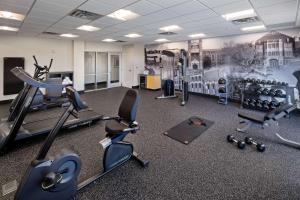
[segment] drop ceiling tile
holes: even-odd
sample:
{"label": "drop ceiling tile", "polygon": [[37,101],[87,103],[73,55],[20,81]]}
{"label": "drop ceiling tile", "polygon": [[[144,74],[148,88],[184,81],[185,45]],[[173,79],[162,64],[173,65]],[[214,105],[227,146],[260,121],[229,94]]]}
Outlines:
{"label": "drop ceiling tile", "polygon": [[214,11],[220,14],[220,15],[229,13],[236,12],[244,10],[252,9],[252,8],[251,4],[247,1],[246,0],[244,1],[239,1],[235,2],[225,5],[213,8]]}
{"label": "drop ceiling tile", "polygon": [[8,11],[21,14],[26,15],[30,8],[30,6],[25,6],[10,4],[5,4],[1,2],[0,1],[0,6],[1,10]]}
{"label": "drop ceiling tile", "polygon": [[109,1],[102,2],[104,1],[94,0],[90,0],[88,1],[79,7],[79,9],[95,13],[103,15],[106,15],[115,11],[122,7],[122,6],[118,5],[120,4],[113,5],[106,3]]}
{"label": "drop ceiling tile", "polygon": [[[257,8],[269,6],[276,4],[284,3],[290,1],[294,1],[292,0],[250,0],[250,1],[256,9]],[[296,1],[298,0],[293,0]]]}
{"label": "drop ceiling tile", "polygon": [[105,16],[101,18],[94,21],[89,24],[92,25],[102,28],[103,28],[114,25],[122,23],[124,21],[122,21],[115,19]]}
{"label": "drop ceiling tile", "polygon": [[143,1],[138,1],[138,2],[124,8],[130,10],[140,15],[146,15],[160,10],[164,8],[158,5],[153,3],[146,0],[141,0]]}
{"label": "drop ceiling tile", "polygon": [[72,7],[73,9],[79,6],[87,0],[50,0],[52,1],[46,0],[39,0],[37,1],[44,2],[58,6],[67,8],[71,9]]}
{"label": "drop ceiling tile", "polygon": [[190,2],[185,2],[185,3],[168,8],[169,11],[177,13],[181,15],[184,15],[196,12],[200,12],[209,8],[206,7],[202,4],[197,1],[188,1]]}
{"label": "drop ceiling tile", "polygon": [[258,8],[256,10],[258,14],[266,25],[277,24],[289,22],[295,22],[296,17],[297,13],[297,2],[295,1],[291,1],[287,2],[279,4],[275,4],[271,6]]}
{"label": "drop ceiling tile", "polygon": [[104,0],[98,0],[96,1],[104,2],[113,6],[116,6],[117,5],[121,7],[125,7],[135,3],[136,2],[140,1],[138,0],[108,0],[110,1]]}
{"label": "drop ceiling tile", "polygon": [[201,20],[214,17],[218,17],[219,15],[214,12],[210,10],[204,10],[200,12],[195,12],[184,16],[184,17],[189,19],[192,20]]}
{"label": "drop ceiling tile", "polygon": [[293,0],[294,1],[284,2],[286,3],[275,4],[271,6],[266,7],[256,8],[257,13],[262,16],[267,15],[273,14],[276,15],[278,13],[289,13],[294,16],[296,16],[297,6],[297,1]]}
{"label": "drop ceiling tile", "polygon": [[198,1],[211,8],[216,7],[222,6],[225,5],[236,2],[247,1],[245,0],[198,0]]}
{"label": "drop ceiling tile", "polygon": [[58,33],[60,34],[63,33],[69,33],[73,32],[73,29],[66,28],[62,27],[55,26],[48,28],[44,31]]}
{"label": "drop ceiling tile", "polygon": [[189,0],[148,0],[151,2],[161,6],[165,8],[166,8],[176,5],[181,4],[188,1]]}

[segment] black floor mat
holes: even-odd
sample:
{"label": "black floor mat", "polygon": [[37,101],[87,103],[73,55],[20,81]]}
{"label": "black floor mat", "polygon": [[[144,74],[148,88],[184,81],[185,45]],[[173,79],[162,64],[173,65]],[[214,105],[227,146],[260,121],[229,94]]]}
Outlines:
{"label": "black floor mat", "polygon": [[163,134],[167,136],[182,143],[187,145],[190,143],[214,124],[214,122],[195,116],[193,116],[188,119],[173,127]]}

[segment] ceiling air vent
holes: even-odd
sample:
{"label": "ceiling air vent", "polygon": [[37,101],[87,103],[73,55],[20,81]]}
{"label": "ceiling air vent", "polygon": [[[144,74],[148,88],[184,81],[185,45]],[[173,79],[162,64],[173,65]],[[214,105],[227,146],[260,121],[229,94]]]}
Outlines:
{"label": "ceiling air vent", "polygon": [[233,24],[238,25],[248,24],[251,23],[258,22],[260,21],[258,17],[256,15],[255,17],[251,17],[239,19],[233,20],[232,21]]}
{"label": "ceiling air vent", "polygon": [[176,35],[178,33],[172,32],[162,32],[158,34],[162,35],[166,35],[168,36],[172,35]]}
{"label": "ceiling air vent", "polygon": [[115,41],[121,43],[125,42],[127,41],[119,40]]}
{"label": "ceiling air vent", "polygon": [[58,33],[45,31],[46,32],[41,33],[43,34],[48,35],[60,35]]}
{"label": "ceiling air vent", "polygon": [[70,16],[82,19],[87,20],[93,21],[102,17],[104,16],[99,14],[98,14],[87,11],[77,9],[73,11],[68,15]]}

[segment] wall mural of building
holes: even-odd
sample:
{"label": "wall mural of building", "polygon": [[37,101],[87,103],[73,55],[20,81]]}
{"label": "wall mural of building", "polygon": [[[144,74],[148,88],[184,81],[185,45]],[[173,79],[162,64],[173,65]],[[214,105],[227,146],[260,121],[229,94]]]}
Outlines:
{"label": "wall mural of building", "polygon": [[[292,87],[296,87],[300,85],[300,77],[296,77],[300,75],[300,29],[290,29],[292,30],[274,31],[265,33],[251,34],[240,36],[217,38],[214,39],[192,40],[184,42],[147,45],[145,46],[146,56],[146,66],[151,68],[158,69],[159,63],[151,63],[151,52],[156,52],[156,59],[159,60],[161,51],[168,49],[176,53],[183,48],[189,52],[189,73],[190,79],[189,90],[192,92],[209,94],[214,95],[218,95],[218,86],[217,82],[219,78],[224,77],[230,82],[228,86],[231,99],[240,99],[240,86],[239,79],[253,78],[263,80],[274,80],[288,83]],[[179,81],[175,77],[175,82]],[[297,91],[295,89],[297,99]]]}

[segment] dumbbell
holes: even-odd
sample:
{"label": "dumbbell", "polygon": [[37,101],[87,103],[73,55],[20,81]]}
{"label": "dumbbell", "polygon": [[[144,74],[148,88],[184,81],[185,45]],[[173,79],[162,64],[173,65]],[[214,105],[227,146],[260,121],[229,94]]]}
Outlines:
{"label": "dumbbell", "polygon": [[254,99],[251,99],[249,104],[251,107],[255,107],[256,106],[256,102],[258,102]]}
{"label": "dumbbell", "polygon": [[260,109],[264,108],[263,107],[263,101],[260,99],[258,99],[256,103],[256,106]]}
{"label": "dumbbell", "polygon": [[269,105],[269,101],[268,100],[264,100],[263,103],[263,109],[268,110],[270,109]]}
{"label": "dumbbell", "polygon": [[267,80],[266,83],[266,84],[271,85],[272,83],[272,81],[271,80]]}
{"label": "dumbbell", "polygon": [[255,82],[256,84],[260,84],[261,82],[261,80],[260,79],[256,79]]}
{"label": "dumbbell", "polygon": [[252,138],[250,137],[245,137],[245,143],[249,145],[255,145],[257,150],[257,151],[262,152],[264,152],[266,148],[265,145],[266,144],[260,143],[259,143]]}
{"label": "dumbbell", "polygon": [[261,80],[261,84],[265,85],[266,83],[266,81],[265,80]]}
{"label": "dumbbell", "polygon": [[250,103],[250,98],[249,100],[248,98],[244,100],[243,105],[246,107],[248,107]]}
{"label": "dumbbell", "polygon": [[275,96],[276,94],[276,90],[274,89],[270,89],[268,94],[271,96]]}
{"label": "dumbbell", "polygon": [[269,89],[268,88],[264,88],[262,92],[263,95],[268,95],[269,93]]}
{"label": "dumbbell", "polygon": [[244,149],[246,145],[244,141],[237,140],[233,135],[228,135],[227,137],[227,141],[230,143],[235,143],[239,149]]}
{"label": "dumbbell", "polygon": [[283,94],[282,90],[279,89],[275,91],[275,96],[280,97],[284,96],[283,95]]}
{"label": "dumbbell", "polygon": [[246,82],[250,83],[252,81],[250,80],[252,79],[248,78],[247,77]]}
{"label": "dumbbell", "polygon": [[257,90],[257,94],[260,95],[262,94],[263,90],[264,89],[260,88]]}
{"label": "dumbbell", "polygon": [[273,100],[269,103],[269,107],[272,109],[276,109],[274,108],[278,107],[278,102],[274,100]]}
{"label": "dumbbell", "polygon": [[276,85],[277,83],[274,79],[271,83],[272,85]]}

